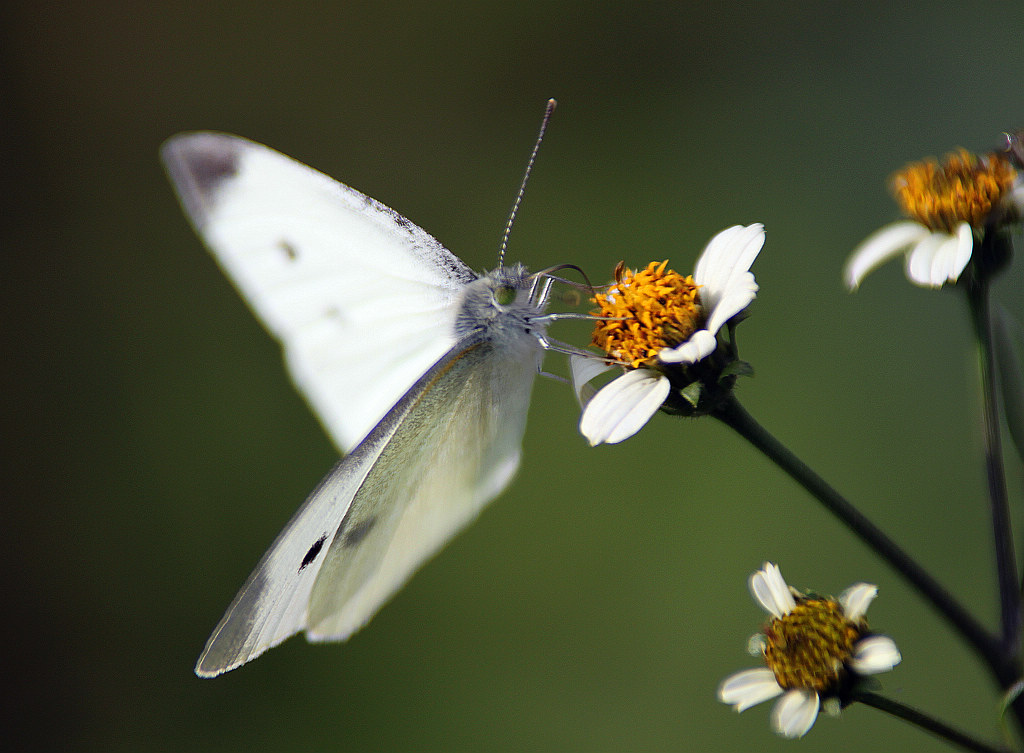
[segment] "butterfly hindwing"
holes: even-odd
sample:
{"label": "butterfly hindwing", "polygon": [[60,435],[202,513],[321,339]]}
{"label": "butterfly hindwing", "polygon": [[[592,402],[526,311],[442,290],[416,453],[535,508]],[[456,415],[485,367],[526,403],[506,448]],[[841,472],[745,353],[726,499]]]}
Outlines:
{"label": "butterfly hindwing", "polygon": [[538,364],[536,351],[498,349],[486,341],[465,341],[430,369],[352,452],[338,463],[287,525],[242,588],[208,642],[195,670],[202,676],[213,676],[241,665],[303,629],[311,640],[343,640],[364,624],[412,573],[508,484],[517,466],[532,382]]}

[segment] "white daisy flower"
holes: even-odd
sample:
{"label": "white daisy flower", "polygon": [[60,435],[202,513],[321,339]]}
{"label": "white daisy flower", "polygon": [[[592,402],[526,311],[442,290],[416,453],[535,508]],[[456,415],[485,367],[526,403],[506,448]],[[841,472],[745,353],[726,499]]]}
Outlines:
{"label": "white daisy flower", "polygon": [[988,223],[995,217],[1000,222],[1014,222],[1024,215],[1024,182],[1006,154],[994,153],[980,157],[963,150],[947,156],[941,165],[933,159],[909,165],[892,177],[892,189],[899,205],[911,219],[890,224],[871,235],[853,251],[844,269],[844,282],[854,291],[869,273],[889,259],[905,254],[907,279],[919,286],[937,288],[948,282],[955,283],[970,261],[975,245]]}
{"label": "white daisy flower", "polygon": [[719,687],[718,698],[740,712],[759,703],[781,696],[773,708],[771,722],[774,731],[785,737],[798,738],[806,734],[814,724],[823,700],[833,697],[858,676],[872,675],[890,670],[901,662],[901,656],[894,642],[888,637],[870,634],[864,615],[877,593],[877,586],[864,583],[854,584],[837,599],[804,595],[788,586],[776,564],[767,563],[748,580],[754,599],[772,616],[758,642],[767,667],[745,670],[728,677]]}
{"label": "white daisy flower", "polygon": [[599,360],[578,356],[571,357],[573,381],[584,408],[579,429],[593,445],[619,442],[635,434],[661,406],[670,392],[670,383],[664,372],[668,368],[697,364],[719,350],[718,333],[727,322],[741,314],[755,298],[758,287],[749,269],[764,244],[764,232],[762,224],[729,227],[712,238],[699,258],[693,275],[684,277],[667,268],[667,262],[653,262],[645,269],[636,271],[617,269],[615,284],[594,299],[601,311],[592,341],[613,359],[628,364],[626,372],[594,394],[587,383],[610,367]]}

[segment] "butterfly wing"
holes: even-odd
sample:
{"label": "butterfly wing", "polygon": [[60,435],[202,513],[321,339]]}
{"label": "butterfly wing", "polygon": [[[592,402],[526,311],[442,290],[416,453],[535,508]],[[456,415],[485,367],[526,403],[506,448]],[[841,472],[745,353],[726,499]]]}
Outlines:
{"label": "butterfly wing", "polygon": [[540,350],[533,338],[527,334],[512,347],[498,347],[485,340],[463,341],[423,375],[366,438],[330,472],[284,529],[239,592],[209,640],[196,666],[197,675],[210,677],[235,668],[303,629],[311,640],[343,640],[364,624],[417,568],[508,484],[518,465],[531,387],[539,365]]}
{"label": "butterfly wing", "polygon": [[282,343],[289,372],[340,450],[349,451],[425,371],[455,345],[453,303],[462,287],[477,275],[425,231],[386,206],[278,152],[242,138],[219,133],[199,132],[177,135],[164,144],[160,153],[186,212],[207,246],[269,331]]}

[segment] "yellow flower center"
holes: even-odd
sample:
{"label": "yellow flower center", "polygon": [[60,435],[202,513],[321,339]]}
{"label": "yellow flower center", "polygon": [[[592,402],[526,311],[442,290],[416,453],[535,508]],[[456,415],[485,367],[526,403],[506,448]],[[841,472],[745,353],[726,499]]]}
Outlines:
{"label": "yellow flower center", "polygon": [[853,655],[853,647],[866,627],[865,622],[855,623],[846,618],[839,603],[833,599],[804,598],[798,600],[795,608],[782,618],[774,618],[765,630],[764,658],[780,686],[785,689],[812,689],[819,693],[834,688],[842,677],[844,665]]}
{"label": "yellow flower center", "polygon": [[942,164],[932,159],[910,164],[892,177],[892,189],[903,210],[911,217],[932,230],[940,230],[952,233],[961,222],[966,222],[976,229],[982,228],[989,215],[1011,188],[1017,175],[1006,156],[992,153],[981,158],[962,149],[947,156]]}
{"label": "yellow flower center", "polygon": [[698,287],[691,276],[684,277],[671,270],[666,271],[667,260],[660,263],[652,262],[644,269],[635,272],[620,265],[616,270],[616,283],[606,291],[595,296],[592,300],[599,308],[591,313],[603,318],[596,325],[591,342],[619,361],[628,363],[634,367],[654,362],[658,354],[663,348],[676,346],[686,341],[695,331],[703,326],[704,316],[698,295]]}

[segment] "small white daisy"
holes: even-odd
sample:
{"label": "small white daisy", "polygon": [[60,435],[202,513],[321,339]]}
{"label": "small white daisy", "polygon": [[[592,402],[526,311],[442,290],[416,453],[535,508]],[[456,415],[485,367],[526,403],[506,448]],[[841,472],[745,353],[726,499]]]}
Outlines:
{"label": "small white daisy", "polygon": [[837,599],[806,596],[787,586],[777,565],[767,563],[748,580],[754,599],[772,616],[758,642],[767,667],[741,671],[729,677],[719,686],[718,697],[738,712],[781,695],[771,714],[772,728],[780,735],[794,739],[805,735],[815,722],[823,699],[834,697],[858,675],[872,675],[890,670],[902,660],[895,644],[889,637],[869,634],[864,614],[877,593],[877,586],[864,583],[854,584]]}
{"label": "small white daisy", "polygon": [[670,383],[662,369],[698,363],[718,350],[718,332],[754,300],[758,287],[749,269],[765,242],[762,224],[729,227],[712,238],[697,261],[694,275],[685,277],[666,269],[667,262],[653,263],[639,272],[617,269],[616,282],[608,291],[595,297],[601,318],[595,329],[593,343],[617,361],[629,364],[625,373],[594,393],[586,384],[609,367],[600,360],[578,356],[571,357],[572,379],[584,408],[579,429],[593,445],[619,442],[636,433],[662,405],[670,390]]}
{"label": "small white daisy", "polygon": [[869,273],[889,259],[905,254],[907,279],[919,286],[937,288],[948,282],[955,283],[971,259],[976,242],[989,221],[1015,222],[1024,214],[1024,182],[1006,154],[994,153],[979,157],[963,150],[947,156],[942,165],[931,159],[911,164],[893,176],[892,190],[903,211],[912,219],[893,223],[872,234],[853,251],[844,269],[844,282],[854,291]]}

